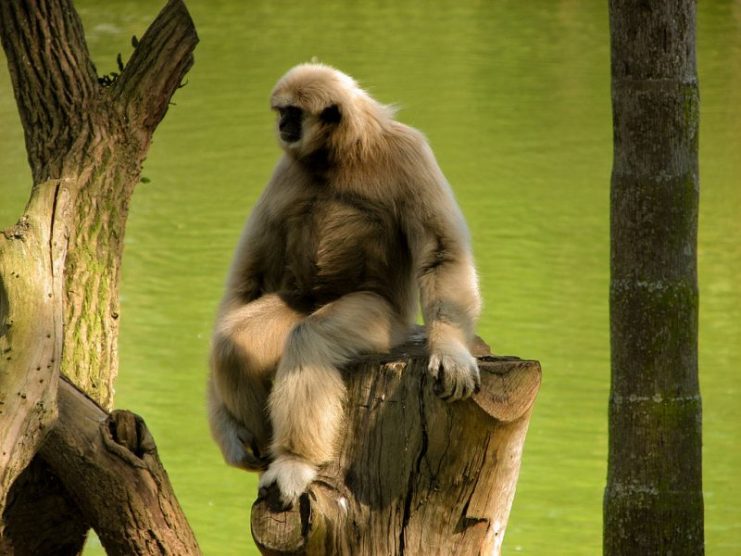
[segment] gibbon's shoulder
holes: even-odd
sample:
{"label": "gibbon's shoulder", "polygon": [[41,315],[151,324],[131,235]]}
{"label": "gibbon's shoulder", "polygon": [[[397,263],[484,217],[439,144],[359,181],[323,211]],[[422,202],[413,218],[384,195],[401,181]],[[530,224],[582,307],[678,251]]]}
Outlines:
{"label": "gibbon's shoulder", "polygon": [[390,152],[391,168],[406,182],[417,187],[436,187],[445,181],[434,154],[424,133],[415,128],[394,120],[390,130],[388,144]]}
{"label": "gibbon's shoulder", "polygon": [[406,124],[393,120],[388,128],[385,141],[388,149],[388,156],[392,164],[401,166],[402,171],[405,169],[412,169],[417,170],[419,166],[428,164],[434,160],[434,156],[429,146],[426,136],[419,130]]}

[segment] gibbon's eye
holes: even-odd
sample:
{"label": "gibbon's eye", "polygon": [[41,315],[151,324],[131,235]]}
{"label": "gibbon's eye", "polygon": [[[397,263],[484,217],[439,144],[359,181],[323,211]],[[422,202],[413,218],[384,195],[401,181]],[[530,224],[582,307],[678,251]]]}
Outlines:
{"label": "gibbon's eye", "polygon": [[281,139],[288,143],[292,143],[301,139],[302,133],[302,124],[303,112],[300,107],[292,106],[285,106],[283,107],[278,107],[279,117],[278,127]]}
{"label": "gibbon's eye", "polygon": [[335,124],[340,122],[342,117],[339,107],[335,104],[328,107],[323,110],[320,115],[320,120],[325,123],[330,124]]}

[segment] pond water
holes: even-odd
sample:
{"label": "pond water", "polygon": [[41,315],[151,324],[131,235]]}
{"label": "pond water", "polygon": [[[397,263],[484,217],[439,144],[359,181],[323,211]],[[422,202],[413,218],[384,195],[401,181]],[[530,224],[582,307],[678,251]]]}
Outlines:
{"label": "pond water", "polygon": [[[608,197],[611,162],[611,130],[607,2],[568,0],[439,2],[433,8],[420,1],[322,2],[286,3],[188,0],[201,39],[194,66],[155,136],[143,175],[150,180],[135,192],[127,231],[122,286],[121,369],[115,406],[141,413],[152,431],[176,491],[206,555],[256,554],[249,531],[249,510],[256,493],[256,476],[225,467],[207,431],[203,396],[209,335],[227,266],[244,219],[269,176],[278,155],[267,98],[274,82],[287,68],[315,56],[357,77],[380,101],[399,103],[401,120],[425,131],[470,223],[486,305],[478,331],[498,352],[541,360],[545,376],[526,443],[520,480],[503,549],[508,554],[589,556],[601,553],[602,497],[606,474],[607,402],[609,383],[608,294]],[[702,94],[700,264],[701,308],[700,364],[704,412],[704,472],[707,554],[741,554],[741,408],[738,385],[728,379],[741,357],[741,187],[741,1],[699,2],[698,52]],[[130,54],[130,36],[141,36],[161,2],[134,0],[109,3],[77,0],[91,51],[100,73],[116,71],[116,53]],[[0,226],[8,226],[19,216],[31,186],[22,135],[3,58],[0,85]],[[94,537],[84,553],[104,553]]]}

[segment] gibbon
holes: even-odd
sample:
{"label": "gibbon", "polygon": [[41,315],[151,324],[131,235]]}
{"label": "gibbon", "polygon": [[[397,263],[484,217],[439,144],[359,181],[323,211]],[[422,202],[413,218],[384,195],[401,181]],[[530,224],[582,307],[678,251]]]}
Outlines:
{"label": "gibbon", "polygon": [[332,459],[342,420],[345,389],[339,369],[361,353],[384,352],[405,341],[415,320],[419,298],[425,323],[429,354],[429,367],[439,397],[452,401],[469,397],[480,383],[478,366],[469,349],[480,308],[480,298],[468,231],[460,210],[423,134],[395,120],[393,109],[378,103],[349,76],[327,65],[313,63],[296,66],[278,81],[271,95],[271,107],[277,114],[277,135],[284,154],[246,223],[230,270],[213,337],[208,390],[209,419],[212,433],[229,464],[262,472],[261,489],[277,483],[282,504],[290,506],[316,476],[318,467]]}

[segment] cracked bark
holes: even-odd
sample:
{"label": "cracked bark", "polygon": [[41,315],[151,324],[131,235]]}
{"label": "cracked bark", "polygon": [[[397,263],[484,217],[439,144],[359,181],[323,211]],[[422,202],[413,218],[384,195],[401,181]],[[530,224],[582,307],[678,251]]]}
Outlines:
{"label": "cracked bark", "polygon": [[[103,528],[101,516],[123,522],[136,518],[141,529],[150,531],[156,542],[118,553],[165,554],[177,546],[166,532],[183,515],[165,481],[154,481],[161,495],[172,495],[170,524],[156,518],[157,512],[147,513],[148,505],[163,501],[124,481],[125,473],[117,473],[122,488],[128,488],[128,507],[112,507],[97,519],[87,509],[95,495],[90,484],[74,481],[76,463],[60,464],[58,460],[74,448],[74,435],[61,435],[62,427],[69,426],[69,416],[57,421],[57,397],[60,372],[68,377],[76,387],[107,410],[113,405],[113,382],[117,373],[118,295],[122,249],[129,200],[137,182],[154,131],[193,60],[192,52],[198,40],[191,18],[181,0],[170,0],[139,42],[121,76],[108,87],[99,82],[88,52],[80,19],[69,0],[22,0],[0,3],[0,34],[20,115],[34,184],[26,210],[17,224],[0,235],[0,497],[0,550],[3,554],[78,553],[89,525]],[[23,524],[34,510],[46,533],[42,536]],[[56,518],[65,505],[76,508],[65,525]],[[58,531],[59,545],[43,544],[55,536],[49,532]]]}
{"label": "cracked bark", "polygon": [[396,554],[499,554],[514,494],[531,409],[540,384],[540,368],[538,362],[491,356],[482,343],[477,350],[482,377],[482,390],[470,400],[449,405],[435,396],[427,373],[424,340],[419,337],[384,357],[372,356],[345,371],[348,391],[345,431],[337,462],[325,469],[297,506],[285,512],[274,512],[273,492],[253,504],[251,523],[253,538],[263,554],[350,554],[355,555]]}

